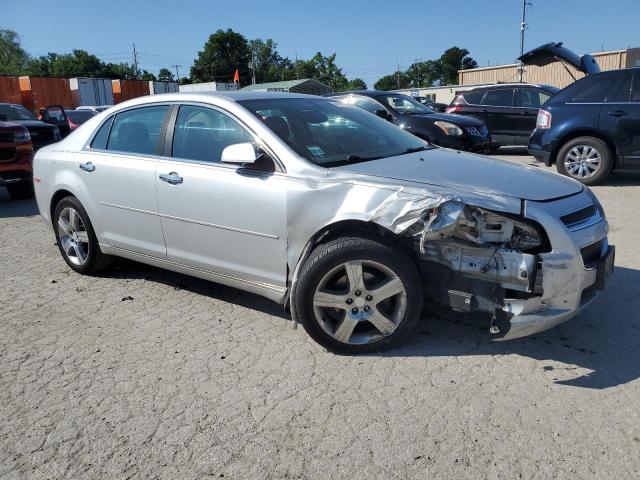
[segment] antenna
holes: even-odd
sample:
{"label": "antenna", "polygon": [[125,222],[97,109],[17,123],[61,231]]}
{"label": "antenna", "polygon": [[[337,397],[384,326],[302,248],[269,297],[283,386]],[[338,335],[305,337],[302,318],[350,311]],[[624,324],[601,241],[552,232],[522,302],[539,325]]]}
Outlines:
{"label": "antenna", "polygon": [[[526,0],[522,0],[522,17],[520,27],[520,56],[524,55],[524,49],[525,31],[528,25],[526,22],[526,12],[527,6],[531,6],[534,5]],[[521,83],[523,82],[524,66],[521,60],[519,68],[519,80]]]}

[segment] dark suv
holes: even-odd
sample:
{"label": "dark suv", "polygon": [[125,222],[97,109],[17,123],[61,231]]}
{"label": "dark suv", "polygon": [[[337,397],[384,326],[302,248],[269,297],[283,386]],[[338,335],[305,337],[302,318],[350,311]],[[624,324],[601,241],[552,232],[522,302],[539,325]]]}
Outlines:
{"label": "dark suv", "polygon": [[7,121],[20,124],[27,129],[30,135],[34,150],[36,150],[43,146],[59,141],[61,138],[61,133],[58,127],[37,119],[34,114],[21,105],[6,103],[0,103],[0,117],[3,121]]}
{"label": "dark suv", "polygon": [[447,109],[448,113],[468,115],[481,119],[485,122],[492,136],[493,149],[508,145],[527,145],[529,136],[534,129],[539,108],[551,97],[560,90],[553,86],[522,83],[515,84],[501,84],[482,86],[458,92]]}
{"label": "dark suv", "polygon": [[489,150],[491,146],[491,137],[485,124],[480,120],[474,118],[437,112],[409,96],[393,92],[370,90],[366,91],[344,92],[330,96],[343,103],[359,107],[389,121],[415,135],[436,145],[454,149],[478,152],[484,152]]}
{"label": "dark suv", "polygon": [[587,185],[594,185],[604,180],[614,168],[640,166],[640,67],[620,70],[608,71],[587,76],[573,83],[549,100],[539,112],[536,128],[529,139],[529,152],[548,166],[555,163],[558,172],[576,179]]}

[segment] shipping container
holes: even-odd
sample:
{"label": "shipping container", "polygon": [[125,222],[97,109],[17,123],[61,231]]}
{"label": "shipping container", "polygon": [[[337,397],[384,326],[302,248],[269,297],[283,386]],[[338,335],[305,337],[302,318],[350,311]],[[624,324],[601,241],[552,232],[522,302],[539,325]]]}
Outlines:
{"label": "shipping container", "polygon": [[149,93],[151,94],[174,93],[179,91],[177,82],[169,82],[149,81],[148,83]]}
{"label": "shipping container", "polygon": [[48,77],[32,77],[24,76],[19,78],[20,90],[21,90],[22,104],[28,109],[37,112],[42,108],[52,105],[60,105],[66,108],[73,108],[73,102],[69,85],[68,79],[64,78]]}
{"label": "shipping container", "polygon": [[12,76],[0,76],[0,102],[7,103],[21,104],[21,96],[18,77]]}
{"label": "shipping container", "polygon": [[75,107],[82,106],[92,106],[113,105],[114,101],[113,94],[112,83],[111,79],[99,78],[71,78],[69,81],[73,102]]}
{"label": "shipping container", "polygon": [[184,85],[179,85],[179,92],[195,92],[218,91],[224,91],[237,90],[237,84],[233,83],[221,82],[208,82],[204,83],[200,83]]}
{"label": "shipping container", "polygon": [[141,80],[112,80],[112,84],[114,103],[120,103],[120,102],[146,95],[149,95],[149,82]]}

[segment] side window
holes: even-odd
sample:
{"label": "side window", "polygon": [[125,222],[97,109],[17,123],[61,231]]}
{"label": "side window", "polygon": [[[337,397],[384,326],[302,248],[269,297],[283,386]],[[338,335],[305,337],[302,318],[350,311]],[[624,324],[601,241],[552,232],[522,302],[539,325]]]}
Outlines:
{"label": "side window", "polygon": [[545,92],[536,89],[530,88],[522,88],[518,89],[519,93],[519,106],[525,108],[533,108],[537,109],[541,107],[543,103],[547,101],[551,96]]}
{"label": "side window", "polygon": [[631,89],[632,78],[631,74],[627,74],[618,85],[614,90],[609,93],[606,98],[606,102],[629,102]]}
{"label": "side window", "polygon": [[461,94],[467,103],[471,105],[479,105],[481,102],[484,93],[483,91],[479,91],[477,92],[465,92]]}
{"label": "side window", "polygon": [[633,83],[631,93],[631,97],[630,101],[633,102],[640,102],[640,72],[636,71],[634,74],[633,79]]}
{"label": "side window", "polygon": [[184,105],[180,107],[176,122],[173,141],[172,156],[178,158],[215,163],[220,163],[222,152],[227,146],[239,143],[252,142],[254,137],[235,121],[228,116],[214,109],[195,106]]}
{"label": "side window", "polygon": [[513,104],[513,89],[504,88],[500,89],[492,90],[487,91],[482,102],[482,105],[511,107]]}
{"label": "side window", "polygon": [[618,78],[614,76],[603,76],[601,77],[596,77],[589,79],[592,81],[586,81],[581,90],[568,101],[571,103],[600,103],[604,102],[605,96]]}
{"label": "side window", "polygon": [[111,117],[101,126],[94,138],[91,144],[91,149],[99,149],[104,150],[107,148],[107,144],[110,130],[114,119],[114,117]]}
{"label": "side window", "polygon": [[156,154],[164,121],[169,107],[167,106],[152,106],[150,107],[144,107],[117,114],[112,127],[107,146],[107,150],[145,154]]}

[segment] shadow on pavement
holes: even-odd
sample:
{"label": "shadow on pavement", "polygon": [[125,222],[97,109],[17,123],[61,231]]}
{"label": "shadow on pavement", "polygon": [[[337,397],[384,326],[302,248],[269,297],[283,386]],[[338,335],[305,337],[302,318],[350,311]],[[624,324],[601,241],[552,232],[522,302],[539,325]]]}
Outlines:
{"label": "shadow on pavement", "polygon": [[[491,356],[520,355],[538,360],[543,364],[539,367],[553,374],[555,369],[564,377],[573,370],[588,369],[588,373],[580,372],[574,379],[554,379],[556,384],[595,389],[604,389],[628,383],[640,377],[640,300],[636,289],[640,282],[640,270],[617,267],[606,290],[578,316],[550,330],[526,338],[501,342],[492,341],[488,332],[489,316],[448,312],[429,312],[418,324],[410,340],[403,346],[377,355],[386,357],[439,356],[461,356],[478,355]],[[126,279],[138,278],[161,283],[171,287],[214,298],[287,320],[291,319],[281,306],[263,297],[204,280],[121,259],[115,269],[103,273],[105,277]]]}
{"label": "shadow on pavement", "polygon": [[23,200],[13,200],[6,191],[6,188],[0,187],[0,218],[23,217],[38,215],[39,213],[35,199]]}

